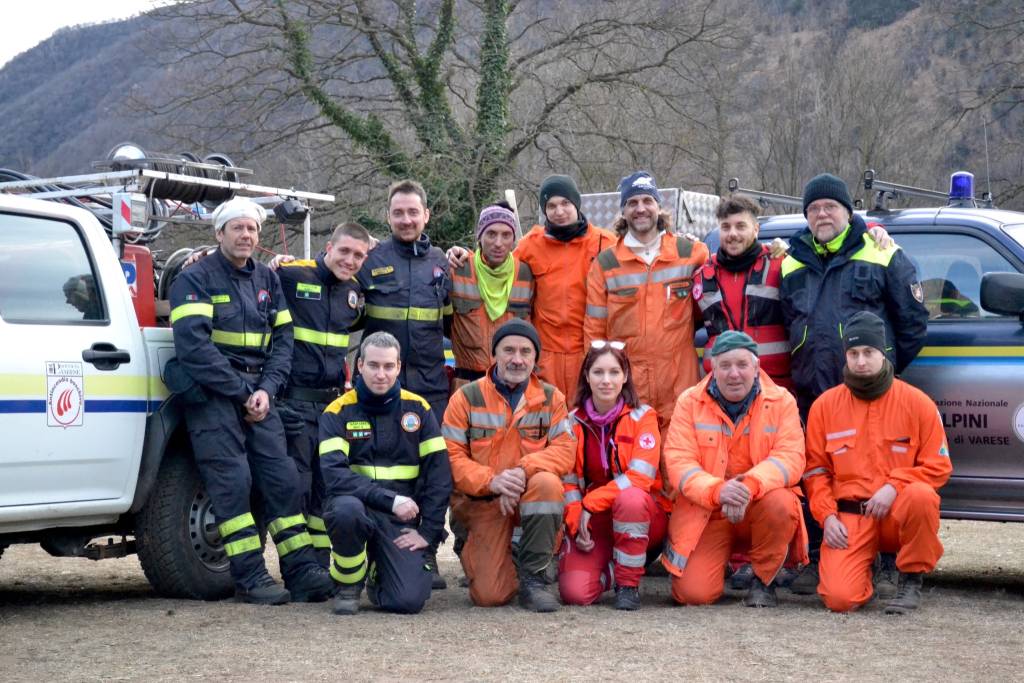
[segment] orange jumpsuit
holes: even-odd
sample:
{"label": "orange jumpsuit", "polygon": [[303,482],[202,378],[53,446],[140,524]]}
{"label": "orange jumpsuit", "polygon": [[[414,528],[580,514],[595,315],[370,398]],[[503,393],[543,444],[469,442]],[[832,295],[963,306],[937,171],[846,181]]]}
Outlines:
{"label": "orange jumpsuit", "polygon": [[[848,531],[848,549],[840,550],[821,544],[819,593],[828,609],[845,612],[861,606],[873,597],[872,564],[878,552],[898,552],[895,565],[903,573],[932,572],[944,550],[938,537],[940,500],[937,490],[947,482],[952,470],[946,438],[936,405],[923,392],[896,378],[886,394],[870,402],[858,398],[843,384],[828,390],[811,405],[807,427],[807,469],[803,476],[813,516],[823,526],[826,518],[835,513]],[[837,501],[868,501],[886,482],[896,488],[897,496],[888,515],[880,521],[854,512],[839,512]]]}
{"label": "orange jumpsuit", "polygon": [[[473,603],[480,606],[504,605],[514,597],[518,589],[516,570],[512,559],[511,542],[515,526],[522,525],[522,536],[519,546],[519,563],[524,572],[536,573],[545,570],[552,560],[563,512],[562,477],[571,469],[575,452],[575,439],[562,392],[532,376],[515,411],[499,392],[489,370],[485,377],[460,388],[451,397],[442,428],[449,454],[455,491],[452,497],[452,514],[469,532],[460,559],[470,584],[469,591]],[[488,486],[498,472],[522,466],[528,479],[516,515],[503,516],[497,499]]]}
{"label": "orange jumpsuit", "polygon": [[559,388],[569,401],[573,399],[586,349],[583,339],[583,326],[587,295],[586,290],[587,273],[591,263],[600,251],[614,244],[615,234],[588,223],[587,233],[565,243],[546,234],[544,226],[536,225],[518,243],[515,254],[530,267],[535,279],[535,296],[532,317],[532,322],[538,332],[543,347],[538,369],[541,378]]}
{"label": "orange jumpsuit", "polygon": [[529,267],[513,254],[515,273],[506,311],[496,320],[491,320],[487,313],[478,288],[475,260],[471,255],[461,267],[454,271],[450,296],[454,311],[451,338],[456,367],[456,387],[481,377],[491,364],[491,341],[494,331],[512,317],[529,320],[534,289],[534,279]]}
{"label": "orange jumpsuit", "polygon": [[601,253],[590,269],[587,284],[587,302],[584,323],[584,338],[587,345],[594,339],[625,341],[632,368],[633,380],[641,401],[648,403],[658,412],[663,432],[667,426],[677,397],[699,379],[698,360],[694,344],[694,307],[691,295],[692,277],[710,256],[706,245],[669,233],[663,233],[660,252],[650,267],[619,240],[614,247]]}
{"label": "orange jumpsuit", "polygon": [[[766,584],[771,582],[788,557],[802,563],[807,559],[807,539],[799,502],[799,482],[805,466],[804,441],[796,401],[789,392],[775,384],[763,370],[759,373],[761,390],[738,424],[734,424],[707,390],[710,376],[683,393],[677,401],[662,454],[670,489],[677,493],[669,524],[669,538],[662,555],[663,566],[672,574],[672,597],[681,604],[708,604],[718,599],[724,591],[724,568],[735,546],[749,545],[749,555],[756,575]],[[719,493],[726,480],[742,475],[752,495],[744,519],[736,526],[722,515]]]}

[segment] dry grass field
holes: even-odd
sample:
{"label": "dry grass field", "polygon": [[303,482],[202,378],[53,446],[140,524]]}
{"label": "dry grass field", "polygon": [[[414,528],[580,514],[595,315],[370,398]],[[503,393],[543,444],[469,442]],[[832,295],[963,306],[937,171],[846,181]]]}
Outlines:
{"label": "dry grass field", "polygon": [[[465,588],[436,592],[421,616],[377,614],[368,608],[354,619],[332,616],[327,604],[262,608],[236,604],[164,600],[154,596],[134,558],[97,562],[52,558],[36,547],[10,547],[0,560],[0,677],[4,681],[163,680],[297,681],[316,680],[736,680],[1016,680],[1024,660],[1024,525],[943,521],[942,534],[947,551],[937,572],[927,580],[924,608],[909,617],[885,617],[874,603],[853,616],[829,614],[814,597],[798,597],[781,590],[779,609],[755,611],[742,606],[740,594],[729,594],[718,606],[681,609],[670,604],[667,578],[648,578],[642,587],[644,608],[636,614],[612,611],[609,594],[602,605],[537,616],[513,607],[494,609],[472,608]],[[442,571],[453,585],[460,570],[453,555],[442,555]]]}

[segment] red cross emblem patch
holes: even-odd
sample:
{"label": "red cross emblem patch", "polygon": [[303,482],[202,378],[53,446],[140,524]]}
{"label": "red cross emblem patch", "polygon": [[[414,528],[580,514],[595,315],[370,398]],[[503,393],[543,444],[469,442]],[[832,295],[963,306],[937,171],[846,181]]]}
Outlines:
{"label": "red cross emblem patch", "polygon": [[647,450],[651,450],[655,448],[655,439],[652,433],[644,433],[639,436],[638,443],[641,449]]}

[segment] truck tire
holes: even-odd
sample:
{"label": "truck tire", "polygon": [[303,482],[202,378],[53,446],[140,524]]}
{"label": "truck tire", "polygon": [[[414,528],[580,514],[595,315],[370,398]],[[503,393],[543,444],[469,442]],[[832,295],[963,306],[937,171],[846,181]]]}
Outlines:
{"label": "truck tire", "polygon": [[138,556],[147,579],[160,595],[169,598],[219,600],[233,595],[234,585],[212,511],[212,505],[203,487],[197,470],[191,458],[181,454],[169,453],[162,463],[152,492],[136,519],[136,536]]}

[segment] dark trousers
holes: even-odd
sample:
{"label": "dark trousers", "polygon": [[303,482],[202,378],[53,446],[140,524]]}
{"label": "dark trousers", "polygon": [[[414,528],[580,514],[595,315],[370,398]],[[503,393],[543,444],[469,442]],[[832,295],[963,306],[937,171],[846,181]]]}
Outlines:
{"label": "dark trousers", "polygon": [[286,453],[283,425],[274,407],[261,423],[244,422],[245,409],[228,398],[210,394],[206,401],[186,405],[186,419],[200,476],[213,505],[214,513],[229,560],[231,573],[237,585],[249,589],[266,573],[259,533],[252,515],[250,501],[254,486],[259,495],[261,517],[277,546],[281,571],[287,585],[316,561],[299,505],[298,479],[294,464]]}
{"label": "dark trousers", "polygon": [[320,468],[318,450],[319,444],[318,421],[327,404],[291,399],[281,399],[277,405],[287,437],[287,450],[297,469],[301,511],[306,516],[308,529],[318,561],[324,569],[329,567],[331,546],[323,517],[323,505],[325,494],[325,486]]}
{"label": "dark trousers", "polygon": [[342,586],[362,585],[369,574],[377,606],[384,611],[412,614],[420,612],[431,593],[431,574],[426,564],[423,551],[411,551],[398,548],[393,542],[406,526],[389,514],[368,508],[358,499],[352,496],[336,496],[329,500],[325,510],[325,519],[333,547],[331,574]]}

